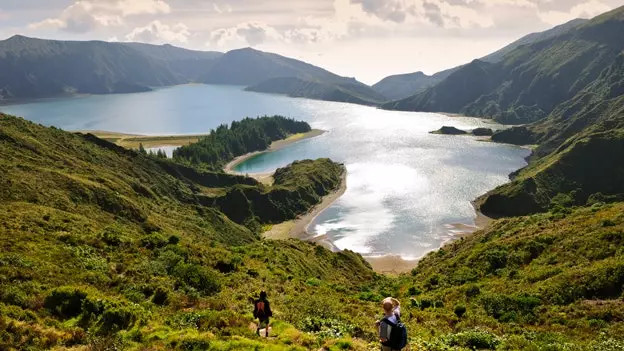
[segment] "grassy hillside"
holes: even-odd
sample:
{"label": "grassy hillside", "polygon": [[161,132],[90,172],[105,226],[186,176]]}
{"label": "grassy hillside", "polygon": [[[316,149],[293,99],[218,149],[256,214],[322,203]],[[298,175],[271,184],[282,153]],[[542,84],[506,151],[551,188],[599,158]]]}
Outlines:
{"label": "grassy hillside", "polygon": [[[11,350],[320,350],[378,350],[373,321],[379,317],[378,301],[389,295],[400,297],[413,350],[620,350],[624,341],[623,258],[624,205],[595,197],[590,207],[574,208],[553,207],[549,213],[502,220],[425,257],[412,274],[394,278],[376,275],[362,257],[348,251],[333,253],[316,245],[295,240],[262,241],[256,228],[299,214],[337,185],[344,168],[328,160],[302,161],[276,171],[274,186],[266,187],[243,177],[205,171],[124,149],[96,137],[42,127],[18,118],[0,114],[0,247],[0,348]],[[276,314],[272,339],[256,338],[249,299],[263,289],[267,290]]]}
{"label": "grassy hillside", "polygon": [[623,298],[624,270],[624,205],[620,203],[611,205],[596,203],[590,207],[497,221],[487,228],[430,254],[421,261],[410,277],[400,277],[403,301],[410,298],[412,307],[408,317],[427,350],[467,350],[472,349],[513,350],[621,350],[624,346],[624,302]]}
{"label": "grassy hillside", "polygon": [[[314,245],[296,241],[262,242],[256,232],[233,222],[215,207],[202,204],[205,194],[213,194],[221,184],[198,183],[172,176],[154,159],[87,135],[78,135],[36,125],[18,118],[2,115],[0,119],[0,146],[3,156],[0,160],[0,244],[3,248],[0,259],[0,346],[4,349],[47,349],[57,346],[78,347],[122,343],[124,347],[186,350],[209,344],[218,349],[237,349],[237,345],[259,345],[248,327],[252,319],[247,300],[261,289],[268,289],[273,299],[282,332],[280,339],[271,341],[269,345],[320,345],[324,339],[302,334],[286,321],[305,329],[312,309],[331,308],[332,324],[318,331],[347,330],[353,335],[356,317],[349,313],[350,306],[317,295],[340,288],[348,302],[358,285],[371,278],[374,274],[360,256],[347,252],[335,254]],[[276,187],[293,187],[290,173],[324,180],[321,164],[314,167],[282,170],[276,177]]]}
{"label": "grassy hillside", "polygon": [[559,106],[547,119],[532,125],[513,128],[496,134],[491,138],[496,141],[520,144],[539,144],[535,151],[529,166],[517,174],[512,182],[494,190],[479,200],[480,207],[484,212],[494,216],[505,215],[522,215],[545,211],[552,206],[556,206],[562,201],[569,204],[583,204],[595,197],[604,197],[614,199],[624,199],[624,167],[621,161],[624,157],[624,55],[620,55],[600,75],[591,85],[582,91],[573,99]]}
{"label": "grassy hillside", "polygon": [[468,115],[493,118],[502,123],[517,124],[534,122],[545,118],[559,105],[574,97],[597,80],[602,72],[609,67],[624,48],[624,41],[617,33],[624,31],[624,6],[582,24],[561,32],[557,36],[528,45],[520,46],[506,54],[504,60],[494,63],[477,60],[459,69],[442,82],[424,92],[403,100],[385,105],[389,109],[462,113]]}

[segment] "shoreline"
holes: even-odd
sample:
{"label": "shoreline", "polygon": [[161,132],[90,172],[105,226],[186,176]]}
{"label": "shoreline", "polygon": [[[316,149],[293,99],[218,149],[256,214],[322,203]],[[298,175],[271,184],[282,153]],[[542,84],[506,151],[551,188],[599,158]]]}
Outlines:
{"label": "shoreline", "polygon": [[[268,149],[261,151],[257,151],[245,154],[237,157],[224,166],[223,171],[226,173],[240,175],[245,175],[245,173],[238,172],[234,170],[238,165],[254,157],[264,153],[275,152],[297,142],[320,136],[328,131],[317,129],[311,129],[309,132],[291,135],[288,138],[272,142]],[[260,173],[249,173],[248,176],[259,180],[258,177],[263,179],[271,175],[275,172],[262,172]]]}
{"label": "shoreline", "polygon": [[310,233],[308,229],[311,224],[324,210],[328,208],[345,193],[347,186],[347,173],[345,169],[341,177],[341,182],[338,188],[323,197],[319,203],[314,206],[307,212],[299,216],[295,219],[278,224],[273,226],[262,234],[263,238],[273,240],[283,240],[291,238],[318,243],[333,251],[338,251],[330,242],[321,242]]}
{"label": "shoreline", "polygon": [[483,229],[493,220],[483,214],[475,208],[476,217],[474,219],[474,225],[469,225],[462,223],[455,223],[446,225],[448,232],[452,233],[451,237],[441,243],[440,246],[415,259],[406,259],[398,255],[391,254],[380,256],[368,256],[362,255],[371,266],[375,272],[383,274],[397,275],[409,272],[416,267],[422,258],[431,252],[439,250],[443,248],[447,245],[455,241],[472,234],[477,231]]}

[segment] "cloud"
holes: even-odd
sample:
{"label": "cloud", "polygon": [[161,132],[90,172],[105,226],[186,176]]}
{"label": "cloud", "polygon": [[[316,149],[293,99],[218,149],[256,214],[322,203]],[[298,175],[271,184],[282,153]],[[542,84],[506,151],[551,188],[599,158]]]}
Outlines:
{"label": "cloud", "polygon": [[410,5],[408,1],[400,0],[351,0],[351,4],[359,4],[366,13],[373,14],[382,19],[400,23],[404,22],[413,5]]}
{"label": "cloud", "polygon": [[33,23],[28,26],[31,29],[50,29],[54,28],[75,33],[84,33],[92,31],[101,26],[111,26],[120,25],[125,17],[144,14],[150,14],[169,13],[171,10],[170,6],[163,0],[78,0],[68,7],[56,18],[49,18],[39,22]]}
{"label": "cloud", "polygon": [[596,0],[585,2],[575,5],[568,11],[547,11],[538,13],[539,18],[544,22],[553,25],[558,25],[576,18],[590,18],[613,9],[612,7]]}
{"label": "cloud", "polygon": [[254,21],[244,22],[232,27],[226,28],[222,28],[215,30],[210,33],[210,41],[206,44],[209,46],[225,47],[256,46],[262,44],[269,40],[274,41],[281,41],[284,37],[277,29],[265,23]]}
{"label": "cloud", "polygon": [[125,36],[127,41],[131,41],[157,44],[162,43],[176,42],[183,43],[187,43],[190,36],[189,28],[185,24],[179,23],[175,25],[171,26],[164,24],[157,20],[156,20],[145,26],[136,28],[131,32]]}
{"label": "cloud", "polygon": [[213,9],[216,13],[221,14],[228,13],[232,13],[233,11],[232,7],[229,5],[225,5],[223,8],[218,5],[217,3],[213,3]]}

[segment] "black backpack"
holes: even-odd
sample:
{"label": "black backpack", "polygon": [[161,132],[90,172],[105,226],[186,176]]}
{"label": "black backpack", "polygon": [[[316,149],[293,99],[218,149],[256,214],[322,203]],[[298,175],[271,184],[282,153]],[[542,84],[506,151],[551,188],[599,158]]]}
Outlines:
{"label": "black backpack", "polygon": [[400,320],[397,315],[397,323],[395,324],[391,322],[386,318],[383,319],[383,321],[392,327],[389,340],[382,345],[389,347],[393,350],[400,350],[406,347],[408,342],[407,329],[406,327]]}

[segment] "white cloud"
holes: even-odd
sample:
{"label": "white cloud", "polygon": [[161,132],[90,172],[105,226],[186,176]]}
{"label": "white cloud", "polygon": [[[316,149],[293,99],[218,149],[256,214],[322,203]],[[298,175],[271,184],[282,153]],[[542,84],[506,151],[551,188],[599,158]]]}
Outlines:
{"label": "white cloud", "polygon": [[609,6],[600,1],[594,0],[590,1],[581,3],[573,7],[568,11],[547,11],[538,13],[539,18],[544,22],[553,25],[561,24],[576,18],[590,18],[613,9]]}
{"label": "white cloud", "polygon": [[185,24],[179,23],[172,26],[164,24],[157,20],[145,26],[136,28],[131,32],[125,36],[127,41],[132,41],[148,43],[167,43],[172,42],[187,43],[190,36],[189,28]]}
{"label": "white cloud", "polygon": [[245,22],[229,28],[222,28],[215,30],[210,33],[210,41],[206,44],[211,47],[230,48],[244,46],[256,46],[264,43],[268,41],[281,41],[284,37],[277,29],[265,23],[254,21],[249,22]]}
{"label": "white cloud", "polygon": [[171,10],[170,6],[163,0],[78,0],[68,7],[56,18],[49,18],[42,21],[30,24],[28,27],[33,30],[54,28],[76,33],[84,33],[92,31],[101,26],[116,26],[122,23],[122,18],[135,15],[150,14],[169,13]]}

